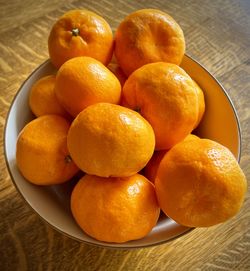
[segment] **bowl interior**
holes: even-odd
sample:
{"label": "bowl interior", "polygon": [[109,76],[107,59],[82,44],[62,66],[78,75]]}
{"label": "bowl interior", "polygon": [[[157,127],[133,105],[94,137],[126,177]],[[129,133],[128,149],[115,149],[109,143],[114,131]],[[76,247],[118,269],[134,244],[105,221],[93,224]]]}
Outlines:
{"label": "bowl interior", "polygon": [[204,93],[206,110],[202,120],[199,126],[194,132],[202,138],[208,138],[216,141],[220,143],[229,148],[239,162],[240,156],[241,141],[240,128],[238,118],[233,104],[230,98],[227,93],[222,86],[205,68],[190,57],[186,55],[183,60],[181,65],[184,70],[199,84]]}
{"label": "bowl interior", "polygon": [[[36,212],[47,222],[56,229],[72,238],[89,243],[103,246],[128,248],[131,247],[141,247],[159,244],[168,241],[189,231],[191,228],[185,227],[162,215],[154,229],[145,238],[121,244],[111,244],[98,241],[85,234],[78,226],[75,222],[71,214],[69,205],[71,192],[79,177],[74,178],[70,181],[64,184],[44,187],[34,185],[26,181],[18,171],[15,158],[17,136],[26,123],[34,118],[28,106],[28,97],[31,86],[40,78],[44,76],[56,72],[48,60],[31,74],[21,87],[14,100],[10,109],[5,129],[5,156],[9,172],[16,187],[20,193],[32,208]],[[199,64],[190,57],[185,56],[183,61],[182,66],[191,77],[200,85],[204,92],[206,105],[206,112],[200,125],[196,130],[196,134],[201,137],[213,139],[228,147],[239,161],[240,154],[240,133],[239,124],[235,110],[230,99],[220,84]]]}

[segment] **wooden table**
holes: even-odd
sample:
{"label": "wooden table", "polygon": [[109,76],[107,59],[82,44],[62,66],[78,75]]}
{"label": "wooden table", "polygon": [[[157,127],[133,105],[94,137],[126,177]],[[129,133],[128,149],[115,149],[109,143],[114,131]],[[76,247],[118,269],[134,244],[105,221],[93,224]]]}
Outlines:
{"label": "wooden table", "polygon": [[[63,1],[51,0],[33,1],[29,0],[17,1],[1,1],[0,16],[0,127],[2,133],[5,123],[7,113],[12,100],[20,85],[31,72],[40,64],[48,58],[47,45],[47,39],[50,28],[57,18],[67,10],[79,8],[86,8],[103,15],[114,31],[122,18],[132,11],[148,7],[161,9],[167,12],[176,19],[184,30],[187,44],[187,52],[210,70],[221,82],[227,90],[233,101],[239,116],[242,132],[242,149],[241,166],[250,181],[250,67],[250,0],[200,1],[196,0],[160,1],[105,0],[93,1]],[[155,247],[133,250],[117,250],[100,248],[79,243],[64,236],[54,230],[44,223],[25,203],[14,187],[6,168],[3,151],[1,147],[0,166],[0,270],[115,270],[179,270],[250,270],[250,199],[249,190],[242,211],[227,223],[209,228],[195,230],[188,234],[169,243]]]}

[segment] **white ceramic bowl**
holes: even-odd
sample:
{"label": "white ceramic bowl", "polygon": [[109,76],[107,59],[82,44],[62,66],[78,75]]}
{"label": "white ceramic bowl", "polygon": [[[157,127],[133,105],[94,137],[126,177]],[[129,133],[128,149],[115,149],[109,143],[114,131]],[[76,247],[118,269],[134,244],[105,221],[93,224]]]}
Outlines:
{"label": "white ceramic bowl", "polygon": [[[160,244],[173,239],[191,230],[191,228],[181,226],[165,216],[161,216],[157,224],[154,228],[145,238],[120,244],[107,243],[98,241],[85,234],[78,226],[75,222],[70,211],[70,195],[74,185],[78,181],[74,179],[64,184],[44,187],[34,185],[25,180],[18,170],[15,157],[17,136],[23,127],[34,117],[31,112],[28,105],[28,97],[31,86],[40,78],[44,76],[55,72],[55,70],[49,61],[46,61],[33,72],[22,85],[16,95],[11,105],[6,123],[5,130],[4,142],[6,163],[13,182],[18,190],[25,200],[36,213],[55,229],[64,234],[79,241],[102,246],[118,248],[130,248],[145,247]],[[199,136],[215,140],[228,147],[239,161],[241,142],[239,122],[233,105],[227,93],[216,79],[203,67],[189,56],[185,56],[183,61],[182,66],[186,71],[200,86],[204,91],[206,106],[206,111],[203,120],[196,131]]]}

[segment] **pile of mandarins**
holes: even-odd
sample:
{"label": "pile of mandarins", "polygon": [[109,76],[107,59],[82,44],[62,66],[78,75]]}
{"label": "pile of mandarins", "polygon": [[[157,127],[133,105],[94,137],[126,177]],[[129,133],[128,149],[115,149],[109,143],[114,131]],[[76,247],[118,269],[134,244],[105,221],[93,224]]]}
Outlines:
{"label": "pile of mandarins", "polygon": [[58,70],[56,75],[51,74],[38,80],[31,89],[29,99],[30,107],[36,118],[25,126],[18,137],[16,159],[19,170],[29,182],[39,185],[47,185],[60,184],[71,179],[80,170],[86,174],[76,184],[71,197],[71,211],[78,225],[89,235],[99,240],[109,242],[124,242],[141,238],[147,235],[156,224],[161,210],[168,216],[182,225],[193,227],[205,227],[226,221],[238,212],[243,202],[246,189],[246,179],[232,153],[225,147],[209,139],[202,139],[190,133],[198,126],[205,110],[205,103],[202,90],[180,66],[185,50],[185,42],[182,30],[172,17],[162,11],[150,9],[143,9],[128,15],[119,25],[114,39],[109,25],[103,18],[92,12],[85,10],[75,10],[65,13],[53,26],[48,39],[48,46],[51,62]]}

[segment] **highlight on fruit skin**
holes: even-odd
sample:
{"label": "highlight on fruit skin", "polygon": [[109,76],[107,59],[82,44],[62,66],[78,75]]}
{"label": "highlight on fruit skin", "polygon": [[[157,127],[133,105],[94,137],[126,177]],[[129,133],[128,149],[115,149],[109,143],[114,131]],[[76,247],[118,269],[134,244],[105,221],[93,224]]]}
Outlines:
{"label": "highlight on fruit skin", "polygon": [[238,213],[243,203],[245,194],[247,190],[247,182],[244,174],[232,153],[225,147],[220,144],[208,139],[199,139],[195,141],[184,141],[175,145],[163,158],[158,169],[155,184],[158,201],[161,208],[165,214],[180,224],[191,227],[206,227],[218,224],[226,221]]}
{"label": "highlight on fruit skin", "polygon": [[48,49],[51,61],[56,68],[60,68],[63,63],[72,58],[80,56],[88,56],[96,59],[106,65],[110,62],[113,52],[113,36],[111,28],[104,18],[91,11],[83,9],[71,10],[62,15],[54,24],[50,32],[48,40]]}
{"label": "highlight on fruit skin", "polygon": [[19,170],[24,177],[30,182],[37,185],[49,185],[60,184],[67,181],[73,177],[79,170],[70,157],[67,147],[67,135],[70,125],[69,121],[58,115],[44,115],[33,120],[26,125],[19,134],[16,146],[16,162]]}
{"label": "highlight on fruit skin", "polygon": [[154,9],[141,9],[143,10],[138,10],[130,14],[121,22],[116,31],[115,38],[115,54],[118,63],[127,76],[128,76],[137,69],[148,63],[159,62],[164,62],[173,63],[179,65],[181,62],[185,52],[185,38],[182,29],[174,19],[166,13],[160,10]]}
{"label": "highlight on fruit skin", "polygon": [[103,177],[108,177],[112,176],[117,177],[130,176],[140,171],[147,163],[153,154],[155,145],[155,138],[153,130],[150,124],[138,113],[122,106],[106,103],[98,103],[89,106],[78,115],[73,122],[68,133],[68,147],[71,157],[81,170],[89,174],[95,175]]}
{"label": "highlight on fruit skin", "polygon": [[156,224],[159,216],[160,210],[157,201],[153,184],[141,175],[137,174],[128,177],[116,178],[112,177],[106,178],[86,174],[76,185],[71,196],[71,207],[72,213],[77,223],[85,233],[98,240],[108,242],[121,243],[142,238],[146,236],[153,228]]}

